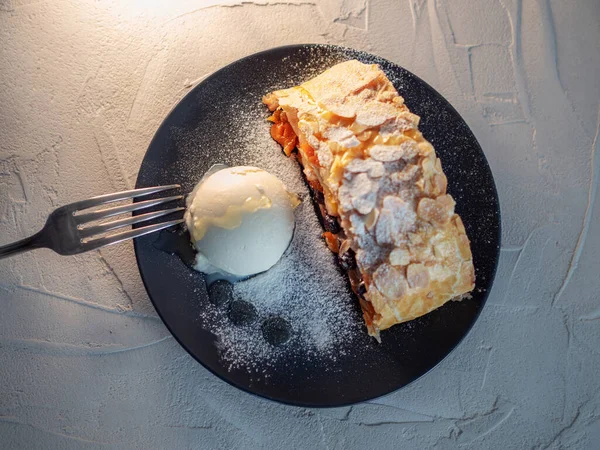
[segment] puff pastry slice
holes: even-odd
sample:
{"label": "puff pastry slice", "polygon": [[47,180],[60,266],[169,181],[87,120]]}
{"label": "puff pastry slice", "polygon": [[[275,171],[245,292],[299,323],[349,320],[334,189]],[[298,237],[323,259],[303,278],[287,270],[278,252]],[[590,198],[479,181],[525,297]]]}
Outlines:
{"label": "puff pastry slice", "polygon": [[475,277],[470,244],[460,217],[454,212],[455,200],[446,192],[447,180],[433,147],[418,130],[419,118],[408,110],[402,98],[378,66],[351,60],[334,66],[318,76],[300,85],[264,95],[263,101],[273,113],[271,135],[281,144],[286,155],[296,157],[320,207],[325,228],[324,236],[330,249],[338,254],[340,264],[347,272],[353,289],[359,298],[368,332],[379,340],[381,330],[426,314],[450,300],[460,300],[474,288]]}

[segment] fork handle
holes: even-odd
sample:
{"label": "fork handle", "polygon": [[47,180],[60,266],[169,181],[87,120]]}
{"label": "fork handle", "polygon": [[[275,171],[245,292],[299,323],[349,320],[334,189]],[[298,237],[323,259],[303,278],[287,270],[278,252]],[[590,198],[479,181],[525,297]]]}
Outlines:
{"label": "fork handle", "polygon": [[38,248],[44,247],[41,241],[41,231],[31,236],[26,238],[10,244],[4,246],[0,246],[0,259]]}

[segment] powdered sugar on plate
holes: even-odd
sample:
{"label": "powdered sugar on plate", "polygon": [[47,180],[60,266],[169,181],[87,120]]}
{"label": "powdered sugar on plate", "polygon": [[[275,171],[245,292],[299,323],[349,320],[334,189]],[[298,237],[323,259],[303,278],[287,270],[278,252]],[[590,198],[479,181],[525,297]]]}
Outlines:
{"label": "powdered sugar on plate", "polygon": [[[357,319],[357,312],[345,278],[339,271],[333,256],[320,237],[321,228],[309,198],[295,210],[297,221],[293,239],[288,250],[277,264],[268,271],[244,281],[237,282],[233,289],[235,300],[247,301],[256,307],[259,319],[251,325],[243,327],[235,326],[228,317],[226,309],[209,308],[203,313],[213,333],[217,334],[222,357],[233,367],[244,366],[255,369],[273,364],[281,355],[293,353],[305,359],[318,358],[335,359],[338,354],[346,352],[354,336],[363,326]],[[272,317],[281,317],[288,322],[292,330],[290,340],[280,346],[273,346],[264,339],[261,328],[263,321]]]}
{"label": "powdered sugar on plate", "polygon": [[[231,369],[240,368],[265,375],[268,367],[276,365],[281,358],[296,360],[303,363],[317,359],[333,360],[349,351],[357,336],[365,337],[366,331],[355,297],[349,288],[346,275],[340,271],[335,257],[328,249],[321,236],[323,231],[298,164],[283,154],[280,146],[272,140],[269,132],[268,111],[259,98],[249,97],[231,107],[228,113],[235,123],[235,127],[226,127],[220,145],[219,160],[209,162],[231,165],[251,165],[264,169],[281,179],[289,191],[297,194],[304,200],[295,211],[296,223],[292,242],[280,261],[268,271],[246,280],[235,283],[233,289],[233,300],[251,303],[256,308],[257,318],[253,323],[240,326],[233,323],[229,316],[228,305],[209,304],[202,310],[200,320],[203,327],[215,335],[224,364]],[[263,323],[274,317],[285,319],[291,328],[290,340],[277,346],[269,343],[263,335]],[[195,136],[173,130],[181,146],[199,145]],[[202,173],[202,167],[190,167],[188,160],[180,169],[187,175]]]}

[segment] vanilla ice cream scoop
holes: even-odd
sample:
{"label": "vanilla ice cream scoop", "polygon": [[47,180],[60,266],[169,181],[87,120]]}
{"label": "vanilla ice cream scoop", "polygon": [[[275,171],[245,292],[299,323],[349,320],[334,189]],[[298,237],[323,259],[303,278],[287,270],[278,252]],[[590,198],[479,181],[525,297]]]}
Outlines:
{"label": "vanilla ice cream scoop", "polygon": [[297,197],[290,195],[281,181],[269,173],[259,168],[247,166],[227,168],[220,166],[212,170],[205,176],[188,197],[185,218],[192,242],[197,250],[195,269],[208,274],[217,273],[241,278],[266,271],[280,259],[291,241],[294,229],[294,208],[297,204]]}

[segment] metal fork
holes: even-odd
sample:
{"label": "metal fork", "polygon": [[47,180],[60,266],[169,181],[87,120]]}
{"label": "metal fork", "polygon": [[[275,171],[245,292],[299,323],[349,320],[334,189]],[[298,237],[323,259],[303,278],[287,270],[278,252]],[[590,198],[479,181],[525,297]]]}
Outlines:
{"label": "metal fork", "polygon": [[71,255],[89,251],[108,245],[134,238],[150,233],[181,223],[184,219],[178,219],[128,230],[113,235],[101,237],[96,236],[108,231],[135,224],[184,210],[185,208],[179,207],[137,215],[97,225],[89,225],[90,222],[121,214],[137,211],[165,203],[182,199],[183,195],[178,195],[156,199],[147,200],[85,213],[79,213],[83,210],[117,201],[131,199],[172,189],[180,188],[179,184],[138,189],[98,196],[63,206],[53,211],[48,218],[44,227],[37,234],[5,246],[0,246],[0,259],[37,248],[49,248],[62,255]]}

